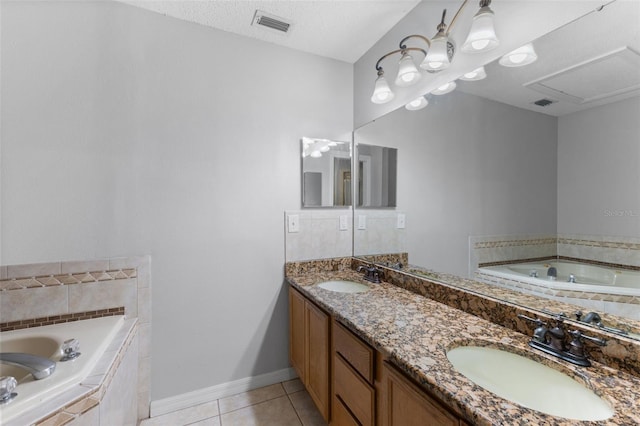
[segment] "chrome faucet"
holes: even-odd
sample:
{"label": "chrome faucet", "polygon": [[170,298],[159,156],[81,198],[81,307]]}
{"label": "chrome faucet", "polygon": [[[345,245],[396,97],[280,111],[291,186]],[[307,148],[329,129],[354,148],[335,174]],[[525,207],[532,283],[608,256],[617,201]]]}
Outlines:
{"label": "chrome faucet", "polygon": [[576,283],[576,278],[574,274],[570,274],[567,281],[570,283]]}
{"label": "chrome faucet", "polygon": [[537,270],[533,269],[529,271],[529,276],[532,277],[536,278],[538,277],[538,273]]}
{"label": "chrome faucet", "polygon": [[33,375],[34,379],[38,380],[43,379],[51,375],[55,371],[56,363],[47,358],[30,354],[22,353],[12,353],[8,352],[6,353],[0,353],[0,363],[12,365],[19,367],[27,371]]}

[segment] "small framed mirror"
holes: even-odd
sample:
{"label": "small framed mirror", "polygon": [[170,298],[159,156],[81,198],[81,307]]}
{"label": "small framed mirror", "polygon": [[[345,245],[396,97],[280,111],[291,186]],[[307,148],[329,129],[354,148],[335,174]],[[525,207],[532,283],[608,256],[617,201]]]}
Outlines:
{"label": "small framed mirror", "polygon": [[352,200],[351,142],[325,139],[303,137],[301,141],[302,165],[302,208],[347,208],[351,206]]}

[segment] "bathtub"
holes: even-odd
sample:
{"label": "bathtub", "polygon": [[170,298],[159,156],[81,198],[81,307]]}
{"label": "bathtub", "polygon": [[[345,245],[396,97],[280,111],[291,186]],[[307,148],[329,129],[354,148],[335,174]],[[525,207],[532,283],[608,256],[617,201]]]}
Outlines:
{"label": "bathtub", "polygon": [[[477,273],[526,283],[541,287],[552,289],[632,296],[640,296],[640,271],[620,270],[588,264],[564,261],[551,261],[547,262],[538,262],[511,264],[479,268]],[[554,280],[547,276],[547,272],[550,267],[556,267],[558,277]],[[570,274],[575,276],[575,283],[568,282]],[[534,271],[538,277],[531,276]]]}
{"label": "bathtub", "polygon": [[[15,392],[19,394],[10,403],[0,405],[0,423],[4,424],[17,416],[24,414],[70,389],[81,384],[89,375],[98,373],[96,369],[98,362],[120,329],[124,321],[124,316],[106,317],[72,322],[4,332],[0,333],[0,352],[23,352],[42,356],[57,362],[55,370],[49,377],[35,381],[30,374],[21,368],[9,365],[0,364],[0,376],[14,376],[18,382]],[[72,361],[59,362],[62,355],[61,346],[63,342],[72,338],[79,340],[81,355]]]}

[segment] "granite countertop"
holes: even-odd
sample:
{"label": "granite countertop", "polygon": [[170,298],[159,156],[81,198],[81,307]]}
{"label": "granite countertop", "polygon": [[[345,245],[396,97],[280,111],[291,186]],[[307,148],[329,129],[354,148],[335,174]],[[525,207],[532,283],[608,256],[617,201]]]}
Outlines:
{"label": "granite countertop", "polygon": [[[528,345],[529,337],[475,316],[434,301],[388,283],[372,284],[362,280],[361,275],[352,270],[326,272],[310,272],[287,276],[288,282],[339,320],[424,387],[443,401],[466,420],[479,425],[631,425],[640,424],[640,414],[637,410],[640,399],[640,378],[595,362],[590,368],[579,367],[532,349]],[[616,414],[606,421],[594,422],[570,420],[544,414],[508,401],[478,386],[452,368],[446,356],[447,349],[470,344],[500,348],[526,356],[563,372],[591,389],[612,406]],[[351,294],[331,292],[313,285],[326,280],[349,280],[368,284],[372,288],[368,292]]]}

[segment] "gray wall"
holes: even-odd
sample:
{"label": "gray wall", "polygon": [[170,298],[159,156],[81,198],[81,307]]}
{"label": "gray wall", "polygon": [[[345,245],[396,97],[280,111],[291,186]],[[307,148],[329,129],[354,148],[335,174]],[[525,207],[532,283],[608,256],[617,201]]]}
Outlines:
{"label": "gray wall", "polygon": [[558,124],[558,233],[565,234],[640,237],[640,97],[634,98],[561,117]]}
{"label": "gray wall", "polygon": [[[439,97],[431,97],[429,106],[419,111],[407,111],[403,107],[357,130],[355,142],[398,147],[398,209],[407,213],[407,246],[410,263],[463,276],[468,276],[469,235],[535,234],[556,234],[557,118],[521,109],[460,92],[453,92]],[[355,253],[366,253],[366,248],[355,246]]]}
{"label": "gray wall", "polygon": [[110,257],[151,253],[153,284],[152,400],[289,367],[287,357],[287,301],[283,280],[283,210],[300,208],[299,138],[307,134],[345,140],[352,128],[352,65],[270,45],[113,2],[2,2],[2,195],[2,264]]}

